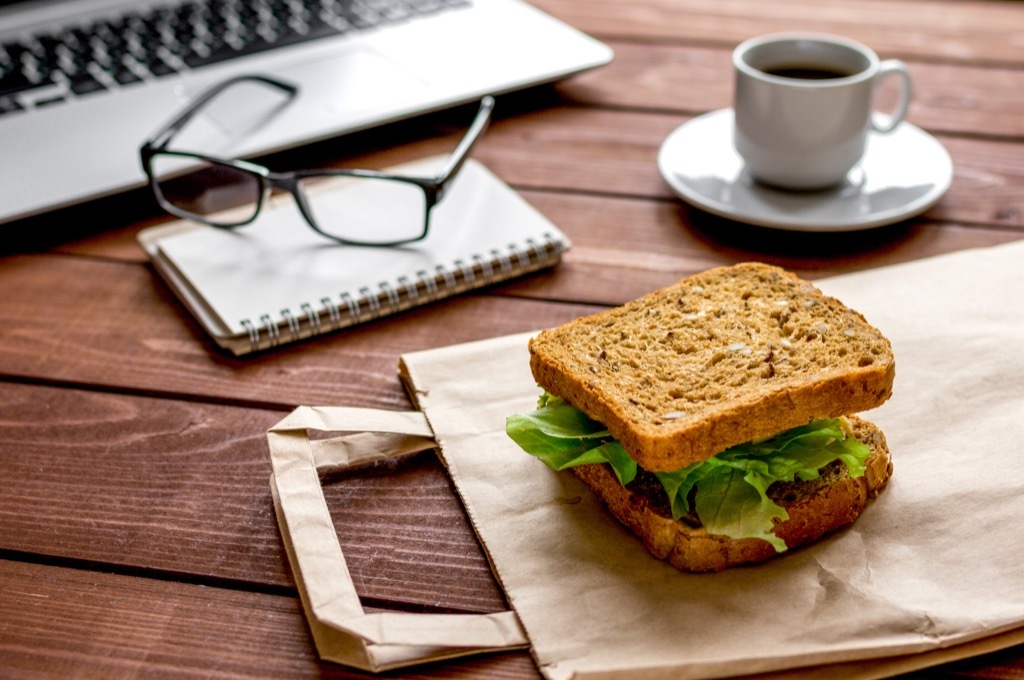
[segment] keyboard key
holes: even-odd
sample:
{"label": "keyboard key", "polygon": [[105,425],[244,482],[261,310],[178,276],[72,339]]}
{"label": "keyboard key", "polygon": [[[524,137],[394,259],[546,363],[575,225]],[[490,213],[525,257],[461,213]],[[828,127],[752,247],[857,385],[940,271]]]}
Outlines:
{"label": "keyboard key", "polygon": [[86,73],[81,73],[76,75],[71,81],[71,91],[78,95],[84,95],[106,90],[106,87],[94,77]]}
{"label": "keyboard key", "polygon": [[34,102],[34,107],[40,108],[50,106],[61,103],[67,101],[66,97],[60,96],[50,98],[38,100]]}
{"label": "keyboard key", "polygon": [[36,81],[31,80],[21,72],[14,72],[6,75],[0,78],[0,97],[11,95],[53,85],[54,81],[50,78],[46,78]]}
{"label": "keyboard key", "polygon": [[115,81],[122,85],[132,84],[142,82],[142,78],[141,78],[129,68],[123,66],[115,69],[113,75]]}
{"label": "keyboard key", "polygon": [[147,70],[155,76],[162,77],[175,74],[177,70],[171,66],[165,61],[158,57],[154,57],[146,64]]}
{"label": "keyboard key", "polygon": [[23,107],[12,97],[8,97],[0,96],[0,115],[12,113],[23,110]]}

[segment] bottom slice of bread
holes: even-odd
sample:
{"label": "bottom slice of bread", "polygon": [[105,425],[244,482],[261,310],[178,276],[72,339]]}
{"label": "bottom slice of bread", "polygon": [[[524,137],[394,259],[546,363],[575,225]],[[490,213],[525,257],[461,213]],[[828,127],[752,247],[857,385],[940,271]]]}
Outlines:
{"label": "bottom slice of bread", "polygon": [[[655,485],[631,484],[624,488],[606,463],[576,466],[573,471],[599,496],[614,516],[637,535],[650,553],[681,570],[695,572],[719,571],[737,565],[760,562],[780,554],[766,541],[755,538],[736,539],[707,532],[703,527],[673,519],[667,508],[667,498],[654,498],[650,492]],[[863,511],[869,498],[875,497],[887,482],[892,472],[892,460],[883,434],[874,424],[852,415],[850,419],[856,437],[870,448],[865,475],[851,478],[844,464],[838,461],[822,469],[820,477],[812,481],[778,482],[769,488],[769,497],[788,511],[789,519],[776,523],[774,532],[791,548],[813,541],[854,521]]]}

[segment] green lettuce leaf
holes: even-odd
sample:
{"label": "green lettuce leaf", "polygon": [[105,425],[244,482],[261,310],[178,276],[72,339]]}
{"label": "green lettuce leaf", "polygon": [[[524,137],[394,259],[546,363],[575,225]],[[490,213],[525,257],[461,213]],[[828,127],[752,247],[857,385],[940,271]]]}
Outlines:
{"label": "green lettuce leaf", "polygon": [[538,409],[529,413],[509,416],[506,420],[506,431],[509,437],[528,453],[540,459],[552,469],[560,471],[576,465],[595,463],[609,463],[624,486],[636,478],[637,466],[618,441],[613,438],[603,424],[591,419],[562,399],[545,393],[540,399]]}
{"label": "green lettuce leaf", "polygon": [[768,541],[779,553],[787,549],[784,541],[772,533],[774,519],[787,520],[788,512],[768,498],[767,489],[771,481],[757,472],[745,470],[742,466],[712,463],[696,485],[695,510],[703,525],[710,533],[727,535],[733,538],[755,537]]}
{"label": "green lettuce leaf", "polygon": [[[847,435],[838,419],[823,419],[764,439],[735,446],[710,459],[673,471],[656,473],[670,501],[673,516],[678,519],[693,510],[709,532],[737,538],[754,537],[769,541],[778,552],[786,550],[786,544],[772,532],[775,519],[782,521],[788,518],[787,512],[768,497],[767,488],[777,481],[812,480],[818,477],[820,469],[836,460],[842,460],[852,477],[863,476],[870,451],[866,445]],[[634,479],[637,471],[636,464],[602,424],[589,418],[562,399],[546,393],[540,397],[538,409],[530,413],[508,416],[505,431],[526,452],[537,457],[554,470],[563,470],[576,465],[591,463],[609,463],[624,486]],[[691,509],[690,496],[695,488],[693,505]]]}

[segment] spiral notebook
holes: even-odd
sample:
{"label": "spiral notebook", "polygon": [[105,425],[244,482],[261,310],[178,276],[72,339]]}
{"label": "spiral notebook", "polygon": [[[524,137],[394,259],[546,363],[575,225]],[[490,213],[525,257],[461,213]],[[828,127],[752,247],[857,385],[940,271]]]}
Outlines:
{"label": "spiral notebook", "polygon": [[[264,350],[358,324],[558,264],[570,244],[565,235],[518,194],[480,164],[469,159],[442,202],[434,208],[428,238],[405,246],[384,248],[339,245],[314,232],[301,217],[290,195],[266,204],[255,223],[231,231],[180,221],[143,230],[137,237],[158,271],[218,345],[238,355]],[[445,158],[436,157],[392,169],[396,173],[430,175]],[[323,184],[317,190],[338,192],[338,198],[359,198],[341,193],[358,191],[357,186]],[[373,209],[388,210],[387,204]]]}

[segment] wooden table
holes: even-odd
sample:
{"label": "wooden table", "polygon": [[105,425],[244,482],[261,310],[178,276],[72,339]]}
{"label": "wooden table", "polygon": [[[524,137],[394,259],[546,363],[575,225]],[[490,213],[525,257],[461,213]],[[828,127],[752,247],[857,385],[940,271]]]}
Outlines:
{"label": "wooden table", "polygon": [[[239,359],[220,353],[154,274],[133,238],[139,229],[166,220],[142,191],[4,228],[0,279],[0,677],[229,676],[241,677],[348,676],[360,674],[317,660],[271,508],[266,430],[299,403],[410,408],[395,374],[401,353],[548,326],[618,303],[713,265],[760,258],[813,277],[1024,239],[1024,3],[947,0],[540,0],[536,4],[610,44],[617,52],[613,64],[555,86],[499,98],[495,120],[475,155],[566,231],[576,245],[557,270],[261,356]],[[955,180],[947,196],[924,216],[889,228],[844,235],[797,234],[742,227],[684,206],[674,199],[655,168],[656,152],[666,135],[690,117],[731,103],[730,51],[742,38],[789,28],[846,34],[907,62],[917,85],[909,120],[940,138],[955,160]],[[357,587],[367,607],[401,611],[488,612],[507,608],[444,471],[430,451],[382,468],[367,469],[328,486],[328,497]],[[388,164],[449,149],[467,115],[463,111],[438,114],[279,156],[277,165]],[[429,666],[409,676],[539,677],[529,653],[515,652]],[[945,676],[1024,677],[1024,647],[939,668]]]}

